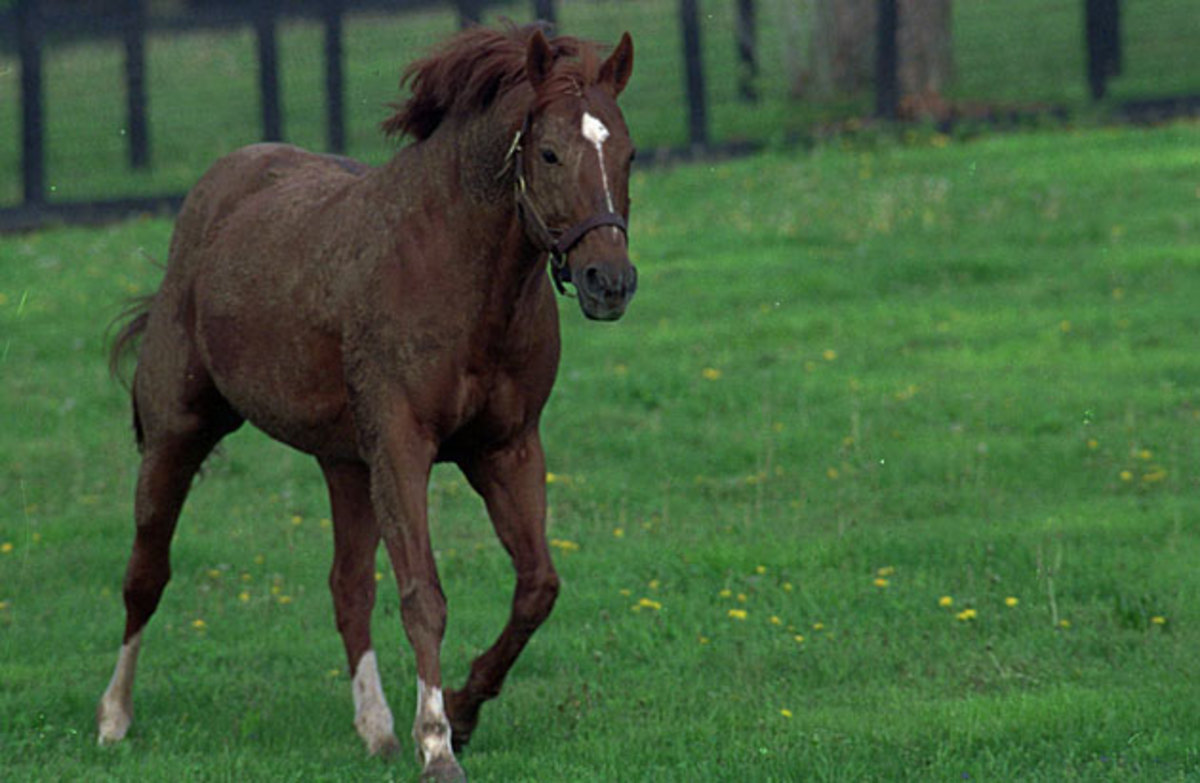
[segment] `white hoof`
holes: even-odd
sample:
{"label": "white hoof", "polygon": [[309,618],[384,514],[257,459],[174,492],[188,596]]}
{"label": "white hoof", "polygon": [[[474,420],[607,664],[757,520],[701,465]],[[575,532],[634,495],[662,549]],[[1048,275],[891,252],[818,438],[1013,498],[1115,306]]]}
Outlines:
{"label": "white hoof", "polygon": [[382,690],[375,653],[369,649],[362,657],[357,665],[352,684],[352,689],[355,708],[355,727],[370,754],[388,756],[399,750],[399,743],[394,733],[394,720]]}

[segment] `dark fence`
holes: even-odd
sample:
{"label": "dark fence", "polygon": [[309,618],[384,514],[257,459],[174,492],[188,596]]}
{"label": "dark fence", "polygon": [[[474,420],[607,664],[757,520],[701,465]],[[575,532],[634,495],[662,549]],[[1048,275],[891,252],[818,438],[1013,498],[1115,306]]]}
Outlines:
{"label": "dark fence", "polygon": [[[247,142],[279,139],[379,162],[393,151],[376,131],[402,66],[456,27],[475,22],[549,20],[566,32],[613,42],[627,28],[636,40],[636,76],[622,103],[646,160],[751,148],[801,138],[853,116],[895,117],[899,108],[897,33],[904,0],[876,0],[874,88],[859,96],[823,101],[807,90],[806,44],[815,32],[811,0],[252,0],[239,2],[204,0],[0,0],[0,97],[21,99],[0,102],[0,133],[18,144],[0,146],[0,190],[0,231],[59,221],[95,222],[135,212],[174,210],[188,186],[216,156]],[[956,78],[946,97],[984,116],[1074,108],[1098,101],[1131,111],[1167,113],[1200,109],[1200,36],[1191,0],[1141,0],[1126,7],[1116,0],[954,0]]]}

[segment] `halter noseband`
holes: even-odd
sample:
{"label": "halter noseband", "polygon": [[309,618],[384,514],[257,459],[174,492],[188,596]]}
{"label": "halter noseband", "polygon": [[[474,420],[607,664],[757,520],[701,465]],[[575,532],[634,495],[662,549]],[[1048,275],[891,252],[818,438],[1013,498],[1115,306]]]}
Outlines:
{"label": "halter noseband", "polygon": [[506,155],[504,171],[511,161],[515,174],[515,198],[519,213],[525,217],[525,226],[534,236],[536,242],[551,255],[551,277],[559,293],[569,296],[564,283],[572,282],[566,255],[593,229],[604,226],[613,226],[628,236],[627,222],[623,216],[615,212],[597,212],[567,229],[553,229],[547,225],[528,195],[523,160],[523,141],[529,134],[532,122],[532,111],[526,115],[521,129],[516,133]]}

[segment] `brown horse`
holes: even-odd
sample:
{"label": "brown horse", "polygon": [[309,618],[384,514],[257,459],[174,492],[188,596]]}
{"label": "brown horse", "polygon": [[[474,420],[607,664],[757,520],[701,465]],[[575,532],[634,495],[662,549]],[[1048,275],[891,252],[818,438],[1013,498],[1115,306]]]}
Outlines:
{"label": "brown horse", "polygon": [[[126,626],[115,672],[97,710],[100,742],[122,740],[132,720],[132,683],[143,631],[169,579],[169,546],[194,474],[218,441],[248,420],[274,438],[317,458],[329,488],[334,526],[334,553],[330,584],[352,678],[356,728],[372,754],[398,748],[371,641],[370,616],[375,599],[374,554],[382,539],[398,583],[403,624],[416,658],[418,697],[413,735],[425,777],[461,780],[454,752],[469,740],[483,703],[498,695],[508,670],[554,604],[560,586],[545,539],[545,467],[538,422],[556,375],[561,345],[554,285],[573,281],[584,315],[601,321],[620,318],[636,288],[636,273],[627,256],[628,174],[634,148],[616,100],[632,73],[633,51],[628,33],[603,61],[593,44],[529,27],[463,32],[404,73],[412,94],[383,128],[415,139],[380,169],[283,145],[254,145],[219,160],[192,189],[177,220],[162,286],[124,326],[113,348],[114,362],[140,339],[132,391],[135,430],[142,455],[135,499],[136,534],[124,581]],[[484,500],[495,531],[515,564],[516,584],[509,621],[495,643],[472,663],[464,688],[443,692],[439,657],[447,608],[432,553],[426,514],[428,477],[436,461],[454,461]]]}

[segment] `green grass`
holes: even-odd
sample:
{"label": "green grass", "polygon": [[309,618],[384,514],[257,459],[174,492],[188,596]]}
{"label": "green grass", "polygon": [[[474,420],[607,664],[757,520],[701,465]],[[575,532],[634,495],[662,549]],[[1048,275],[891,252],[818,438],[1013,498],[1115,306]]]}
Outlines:
{"label": "green grass", "polygon": [[[1200,693],[1193,659],[1200,640],[1200,372],[1196,360],[1200,266],[1194,157],[1200,124],[1160,128],[1020,134],[961,143],[935,136],[637,173],[634,183],[633,248],[644,285],[618,325],[589,324],[564,300],[564,367],[545,417],[552,530],[565,589],[554,614],[522,657],[501,699],[488,706],[464,763],[476,781],[747,780],[1190,780],[1200,776]],[[124,392],[105,376],[102,329],[126,296],[155,286],[171,223],[150,219],[97,230],[65,229],[0,239],[0,499],[0,747],[9,780],[414,779],[408,754],[389,764],[365,758],[353,729],[349,687],[325,582],[330,553],[327,501],[313,463],[247,428],[229,439],[193,492],[176,540],[173,581],[146,638],[132,736],[119,749],[95,749],[92,712],[113,665],[121,628],[120,579],[132,534],[130,500],[136,463]],[[464,480],[442,467],[431,483],[432,528],[451,615],[443,658],[452,683],[501,627],[512,587],[508,563]],[[376,613],[377,646],[400,733],[406,734],[414,674],[389,576]]]}

